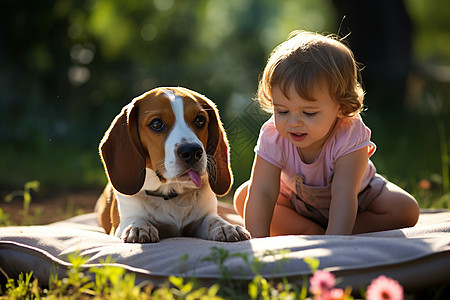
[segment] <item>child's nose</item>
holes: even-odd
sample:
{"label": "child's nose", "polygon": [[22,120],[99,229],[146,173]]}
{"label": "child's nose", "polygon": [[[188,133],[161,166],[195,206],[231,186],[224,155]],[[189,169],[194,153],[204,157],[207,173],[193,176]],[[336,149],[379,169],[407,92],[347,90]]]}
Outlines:
{"label": "child's nose", "polygon": [[295,113],[294,115],[293,113],[289,119],[289,125],[292,126],[302,126],[303,124],[303,119],[301,115],[302,114]]}

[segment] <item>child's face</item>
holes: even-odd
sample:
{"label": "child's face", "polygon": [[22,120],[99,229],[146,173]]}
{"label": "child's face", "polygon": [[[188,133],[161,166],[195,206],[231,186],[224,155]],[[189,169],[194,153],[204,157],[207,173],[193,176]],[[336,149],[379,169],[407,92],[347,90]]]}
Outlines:
{"label": "child's face", "polygon": [[272,96],[274,108],[274,117],[275,125],[280,134],[290,140],[299,149],[313,153],[320,150],[331,132],[338,118],[342,116],[340,109],[340,105],[333,100],[330,95],[328,85],[323,79],[314,84],[311,95],[316,101],[309,101],[299,96],[292,84],[287,93],[288,99],[276,85],[272,90]]}

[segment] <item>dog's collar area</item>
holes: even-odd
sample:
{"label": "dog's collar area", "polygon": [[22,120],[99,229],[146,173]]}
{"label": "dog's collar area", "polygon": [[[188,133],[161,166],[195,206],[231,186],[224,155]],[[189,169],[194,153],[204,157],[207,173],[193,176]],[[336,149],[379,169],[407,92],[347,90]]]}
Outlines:
{"label": "dog's collar area", "polygon": [[169,200],[171,199],[179,196],[179,194],[173,191],[168,194],[164,194],[152,191],[146,190],[145,189],[145,193],[149,196],[161,197],[162,198],[165,200]]}

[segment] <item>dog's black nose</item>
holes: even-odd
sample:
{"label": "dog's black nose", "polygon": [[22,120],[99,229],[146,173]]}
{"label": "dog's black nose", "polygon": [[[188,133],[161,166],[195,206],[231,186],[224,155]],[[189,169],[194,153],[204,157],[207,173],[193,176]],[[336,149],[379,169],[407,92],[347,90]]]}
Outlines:
{"label": "dog's black nose", "polygon": [[187,163],[192,165],[192,164],[196,163],[201,159],[203,154],[203,150],[201,146],[197,144],[184,144],[179,147],[177,151],[179,157],[185,161]]}

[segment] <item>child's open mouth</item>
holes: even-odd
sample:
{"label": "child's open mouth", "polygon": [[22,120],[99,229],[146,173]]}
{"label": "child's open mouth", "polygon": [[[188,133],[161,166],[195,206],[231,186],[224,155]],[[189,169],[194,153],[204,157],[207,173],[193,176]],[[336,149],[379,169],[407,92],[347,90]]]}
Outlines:
{"label": "child's open mouth", "polygon": [[306,138],[307,134],[305,133],[293,133],[291,132],[290,134],[291,138],[295,141],[302,141]]}

